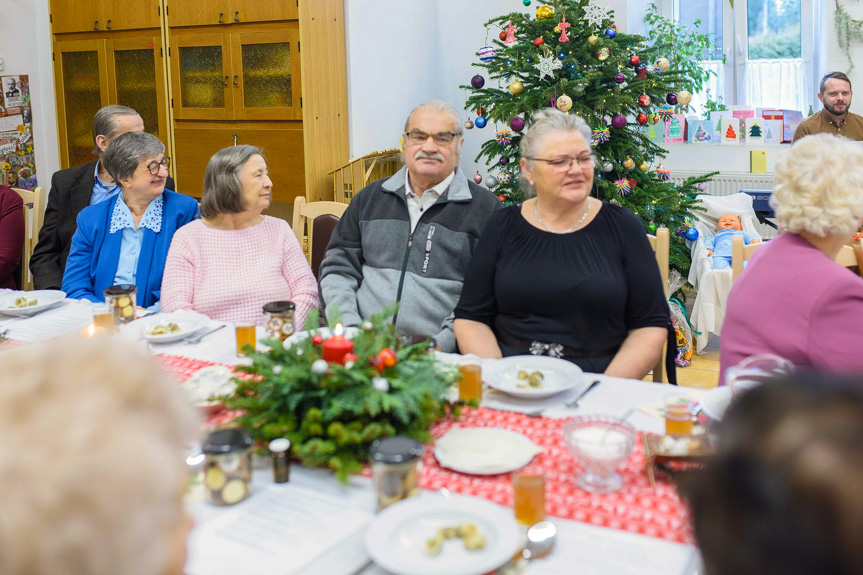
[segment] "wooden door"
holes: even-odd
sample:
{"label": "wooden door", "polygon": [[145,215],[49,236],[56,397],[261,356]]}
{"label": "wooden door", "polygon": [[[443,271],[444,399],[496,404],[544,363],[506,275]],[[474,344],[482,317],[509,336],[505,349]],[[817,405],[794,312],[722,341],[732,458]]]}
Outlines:
{"label": "wooden door", "polygon": [[231,34],[233,66],[231,86],[234,90],[234,105],[237,119],[271,120],[302,119],[300,100],[302,94],[299,49],[299,31],[295,28],[288,29],[265,32],[239,32]]}
{"label": "wooden door", "polygon": [[51,21],[53,33],[83,32],[105,29],[101,0],[51,0]]}
{"label": "wooden door", "polygon": [[166,0],[166,10],[169,26],[173,27],[227,24],[231,22],[230,4],[228,0]]}
{"label": "wooden door", "polygon": [[54,42],[55,81],[58,121],[60,157],[61,168],[80,165],[92,161],[96,157],[91,153],[94,143],[92,137],[92,119],[99,108],[109,103],[108,90],[105,40],[80,40]]}
{"label": "wooden door", "polygon": [[177,168],[177,187],[180,192],[197,197],[202,196],[204,171],[211,156],[220,149],[236,144],[248,144],[261,147],[269,168],[269,175],[273,182],[273,202],[292,203],[295,197],[305,195],[305,177],[302,126],[300,122],[278,123],[229,123],[225,124],[211,123],[178,122],[175,126],[175,164]]}
{"label": "wooden door", "polygon": [[106,29],[113,30],[160,28],[160,5],[159,0],[103,0],[103,13]]}
{"label": "wooden door", "polygon": [[230,18],[232,22],[253,22],[287,20],[294,20],[298,19],[298,0],[231,0],[231,5]]}
{"label": "wooden door", "polygon": [[172,78],[172,106],[174,119],[208,119],[217,120],[234,119],[233,87],[230,83],[231,73],[230,34],[205,34],[181,33],[171,35],[170,61]]}
{"label": "wooden door", "polygon": [[156,136],[168,147],[169,141],[164,69],[162,61],[163,57],[161,35],[108,41],[107,48],[108,94],[111,103],[128,106],[136,110],[144,121],[145,131]]}

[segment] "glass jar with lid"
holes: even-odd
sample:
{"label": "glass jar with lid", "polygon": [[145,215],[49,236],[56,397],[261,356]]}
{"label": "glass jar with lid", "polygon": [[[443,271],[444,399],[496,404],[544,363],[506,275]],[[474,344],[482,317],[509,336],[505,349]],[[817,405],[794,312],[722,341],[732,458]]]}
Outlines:
{"label": "glass jar with lid", "polygon": [[221,429],[208,434],[202,446],[202,450],[205,456],[204,467],[204,483],[208,501],[216,505],[232,505],[245,499],[250,493],[250,485],[252,476],[251,453],[253,439],[250,433],[243,429]]}
{"label": "glass jar with lid", "polygon": [[377,506],[379,510],[403,499],[419,495],[419,476],[422,456],[424,451],[423,444],[412,438],[403,435],[376,440],[370,448],[372,475],[377,497]]}
{"label": "glass jar with lid", "polygon": [[265,326],[268,339],[283,341],[295,332],[294,316],[295,314],[295,303],[288,301],[271,302],[263,306],[263,310],[265,317]]}
{"label": "glass jar with lid", "polygon": [[105,302],[109,307],[113,316],[115,326],[128,323],[135,319],[135,312],[137,287],[133,284],[117,284],[104,289],[104,294]]}

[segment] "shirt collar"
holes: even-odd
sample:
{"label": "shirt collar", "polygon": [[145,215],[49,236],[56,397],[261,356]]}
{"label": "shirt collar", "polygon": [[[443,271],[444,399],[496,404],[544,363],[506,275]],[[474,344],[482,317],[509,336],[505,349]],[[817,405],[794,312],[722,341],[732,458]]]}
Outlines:
{"label": "shirt collar", "polygon": [[[134,228],[134,221],[131,212],[126,204],[122,193],[119,193],[112,215],[109,233],[112,234],[127,228]],[[150,202],[139,224],[139,228],[143,227],[149,229],[155,233],[159,233],[161,229],[163,205],[163,195],[160,194],[156,199]]]}
{"label": "shirt collar", "polygon": [[[423,192],[423,197],[430,192],[438,197],[444,193],[455,177],[455,170],[449,176],[439,183]],[[405,194],[409,199],[414,193],[410,184],[410,179],[409,172],[407,172],[407,176],[405,182]]]}
{"label": "shirt collar", "polygon": [[116,182],[112,183],[107,183],[99,178],[99,168],[101,163],[101,159],[98,159],[94,171],[94,177],[95,181],[98,185],[104,189],[109,192],[117,188],[120,185]]}

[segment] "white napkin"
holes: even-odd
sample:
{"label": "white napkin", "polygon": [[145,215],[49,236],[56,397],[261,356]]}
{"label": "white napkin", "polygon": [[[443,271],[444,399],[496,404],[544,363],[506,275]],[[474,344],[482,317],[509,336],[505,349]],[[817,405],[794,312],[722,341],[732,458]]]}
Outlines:
{"label": "white napkin", "polygon": [[456,428],[451,430],[437,441],[435,447],[435,455],[442,466],[469,473],[486,474],[500,473],[517,469],[529,463],[532,458],[543,450],[525,436],[516,432],[499,428]]}

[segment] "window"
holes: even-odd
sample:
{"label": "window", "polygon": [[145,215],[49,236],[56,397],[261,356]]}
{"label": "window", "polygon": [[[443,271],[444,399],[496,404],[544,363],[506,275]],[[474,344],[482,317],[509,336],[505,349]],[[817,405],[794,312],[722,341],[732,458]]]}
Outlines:
{"label": "window", "polygon": [[[736,104],[756,108],[780,108],[800,110],[805,114],[815,102],[822,70],[815,64],[818,60],[814,40],[817,3],[811,0],[669,0],[673,19],[686,26],[692,27],[696,19],[701,21],[700,31],[714,35],[718,49],[703,61],[704,66],[716,72],[702,93],[693,99],[693,104],[700,107],[706,99],[719,100],[730,106]],[[726,61],[722,62],[723,53]]]}

